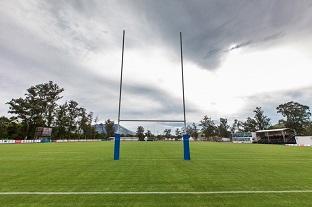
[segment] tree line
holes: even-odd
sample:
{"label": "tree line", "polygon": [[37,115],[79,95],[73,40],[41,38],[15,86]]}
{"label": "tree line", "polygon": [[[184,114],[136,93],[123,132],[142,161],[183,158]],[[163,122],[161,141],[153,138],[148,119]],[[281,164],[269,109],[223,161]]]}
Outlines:
{"label": "tree line", "polygon": [[[89,138],[105,138],[114,136],[115,128],[114,122],[109,119],[104,122],[106,134],[101,134],[97,133],[94,125],[98,120],[97,116],[94,118],[92,112],[88,112],[85,108],[79,105],[77,101],[71,100],[61,103],[63,88],[50,81],[48,82],[29,87],[24,97],[14,98],[7,102],[9,109],[9,113],[13,115],[9,118],[4,116],[0,117],[0,139],[3,138],[17,139],[15,138],[29,139],[34,138],[35,131],[37,127],[52,127],[52,138]],[[282,115],[283,118],[276,124],[272,125],[271,120],[264,112],[261,107],[256,107],[253,112],[254,116],[242,121],[235,119],[231,126],[226,118],[220,118],[217,123],[210,117],[206,115],[200,120],[198,124],[192,123],[187,125],[186,129],[177,127],[173,133],[171,129],[165,129],[161,135],[153,135],[150,130],[146,130],[141,126],[137,126],[136,135],[141,141],[146,137],[158,139],[171,138],[179,140],[185,132],[195,139],[200,135],[212,140],[219,137],[226,137],[230,138],[232,133],[241,132],[251,132],[259,130],[287,127],[295,130],[298,135],[312,135],[312,128],[310,108],[299,103],[291,101],[280,105],[276,107],[277,113]]]}
{"label": "tree line", "polygon": [[[53,129],[52,137],[65,139],[76,138],[102,138],[102,135],[96,133],[93,123],[97,122],[97,118],[93,119],[93,113],[89,112],[76,101],[71,100],[60,103],[62,98],[61,94],[65,90],[51,81],[48,82],[29,87],[24,97],[16,98],[11,99],[7,104],[9,105],[9,113],[13,115],[9,118],[4,116],[0,117],[0,138],[19,139],[30,139],[34,138],[36,127],[49,127]],[[113,130],[113,121],[107,120],[105,124],[106,131],[111,135]]]}
{"label": "tree line", "polygon": [[[256,107],[254,111],[253,110],[254,116],[252,117],[248,117],[245,121],[241,121],[236,118],[231,126],[226,118],[220,118],[218,124],[210,117],[206,115],[201,119],[198,125],[199,129],[195,123],[187,125],[186,130],[177,128],[174,134],[171,133],[171,129],[165,129],[161,135],[156,136],[152,135],[151,137],[155,137],[159,139],[166,137],[167,138],[173,138],[177,140],[181,139],[182,135],[184,131],[197,141],[199,134],[207,140],[216,141],[220,138],[230,138],[234,133],[241,132],[254,132],[260,130],[280,128],[289,128],[295,130],[297,135],[312,135],[312,128],[311,115],[309,107],[296,102],[291,101],[280,105],[276,107],[277,113],[282,115],[283,119],[279,120],[277,124],[271,125],[271,120],[264,112],[261,107]],[[149,137],[151,131],[144,132],[144,128],[141,126],[139,126],[136,133],[139,138],[139,140],[143,141],[145,137]]]}
{"label": "tree line", "polygon": [[[182,128],[176,128],[174,132],[174,134],[172,134],[172,129],[164,129],[163,133],[156,135],[155,135],[149,130],[145,130],[143,126],[138,126],[136,131],[136,135],[134,136],[138,137],[138,140],[141,141],[145,141],[145,137],[146,138],[153,140],[163,140],[166,138],[174,139],[175,140],[179,140],[182,138],[184,129]],[[195,123],[190,124],[192,125],[187,125],[187,130],[186,132],[192,136],[197,138],[198,136],[198,132],[197,127]]]}

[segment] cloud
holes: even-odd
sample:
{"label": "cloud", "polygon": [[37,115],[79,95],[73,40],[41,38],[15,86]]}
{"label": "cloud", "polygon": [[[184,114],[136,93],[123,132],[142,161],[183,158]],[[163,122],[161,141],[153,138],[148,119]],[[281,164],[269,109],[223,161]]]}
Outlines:
{"label": "cloud", "polygon": [[258,40],[250,40],[246,41],[236,44],[231,45],[228,49],[220,49],[222,48],[217,49],[213,49],[209,51],[208,52],[204,57],[205,58],[210,58],[213,56],[218,55],[216,56],[222,55],[226,55],[222,53],[227,53],[232,51],[238,49],[246,47],[254,47],[257,45],[262,44],[267,42],[276,40],[280,38],[282,38],[283,34],[282,33],[278,33],[276,34],[270,35],[262,38]]}
{"label": "cloud", "polygon": [[276,109],[278,105],[286,103],[290,101],[298,102],[298,103],[312,107],[312,86],[310,87],[299,88],[288,90],[282,90],[276,91],[257,94],[245,97],[241,97],[246,100],[246,106],[240,111],[236,114],[236,117],[242,120],[246,119],[249,116],[253,116],[253,110],[257,107],[261,107],[265,112],[271,119],[273,124],[282,118],[280,114],[277,114]]}
{"label": "cloud", "polygon": [[308,26],[312,19],[311,3],[304,1],[281,1],[277,0],[271,1],[245,1],[241,0],[231,1],[221,1],[172,1],[165,3],[162,1],[139,1],[128,3],[131,9],[135,9],[137,14],[141,16],[147,28],[152,28],[165,44],[174,47],[178,40],[178,32],[183,31],[185,59],[191,61],[205,69],[216,69],[226,52],[243,46],[259,47],[266,42],[271,42],[264,45],[267,47],[273,46],[281,41],[285,41],[295,33],[301,32],[307,36],[311,30]]}
{"label": "cloud", "polygon": [[[0,74],[1,100],[0,113],[4,114],[7,107],[3,103],[14,97],[22,96],[28,86],[51,80],[53,80],[65,88],[65,98],[78,100],[81,104],[102,118],[116,117],[118,101],[121,39],[122,29],[126,29],[126,51],[125,62],[127,70],[135,68],[124,84],[123,108],[122,115],[130,117],[143,116],[147,118],[164,117],[181,117],[182,106],[180,85],[173,86],[172,82],[180,77],[172,71],[179,69],[179,31],[183,33],[183,43],[186,78],[187,100],[188,117],[195,121],[208,110],[202,106],[209,102],[223,102],[226,98],[221,97],[220,100],[211,100],[211,90],[205,82],[222,68],[231,53],[242,50],[246,52],[262,51],[296,42],[303,42],[300,46],[308,55],[312,45],[308,46],[311,39],[312,5],[310,1],[274,0],[252,1],[246,0],[222,1],[218,0],[206,1],[202,0],[186,1],[176,0],[166,1],[162,0],[128,1],[77,0],[61,1],[19,1],[0,1]],[[285,100],[282,96],[271,97],[269,92],[260,99],[249,94],[240,98],[249,106],[243,108],[238,116],[243,117],[247,110],[257,104],[269,105]],[[307,91],[301,94],[297,91],[298,96],[287,94],[285,96],[304,102],[309,96]],[[157,70],[160,76],[164,74],[164,78],[154,77],[154,73],[146,70],[147,66]],[[230,89],[232,94],[231,101],[235,99],[235,90]],[[220,92],[226,94],[227,89],[219,88]],[[138,62],[144,62],[140,65],[134,65]],[[238,70],[233,63],[233,70]],[[200,94],[197,99],[193,94]],[[150,56],[156,57],[151,61]],[[232,88],[224,83],[225,87]],[[153,51],[158,51],[156,56]],[[141,70],[145,75],[140,75]]]}

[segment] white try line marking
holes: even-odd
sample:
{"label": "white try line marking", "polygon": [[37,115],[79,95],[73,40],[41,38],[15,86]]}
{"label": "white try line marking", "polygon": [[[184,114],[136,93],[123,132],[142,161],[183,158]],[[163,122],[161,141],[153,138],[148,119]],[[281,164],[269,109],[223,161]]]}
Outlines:
{"label": "white try line marking", "polygon": [[191,192],[187,192],[189,191],[183,192],[131,192],[80,192],[0,192],[0,195],[160,195],[158,194],[163,195],[182,194],[184,195],[189,194],[199,195],[222,194],[272,194],[293,193],[312,193],[312,190],[275,190],[277,191],[271,190],[273,191],[211,191]]}

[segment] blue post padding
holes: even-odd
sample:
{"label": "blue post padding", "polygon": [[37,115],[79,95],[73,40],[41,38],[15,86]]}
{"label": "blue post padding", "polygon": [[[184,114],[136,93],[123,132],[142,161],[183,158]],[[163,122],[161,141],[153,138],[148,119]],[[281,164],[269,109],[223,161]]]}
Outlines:
{"label": "blue post padding", "polygon": [[114,149],[114,160],[119,160],[120,148],[120,139],[121,135],[119,134],[115,134],[115,138]]}
{"label": "blue post padding", "polygon": [[186,134],[183,135],[183,139],[184,155],[184,160],[190,160],[190,152],[189,141],[190,135]]}

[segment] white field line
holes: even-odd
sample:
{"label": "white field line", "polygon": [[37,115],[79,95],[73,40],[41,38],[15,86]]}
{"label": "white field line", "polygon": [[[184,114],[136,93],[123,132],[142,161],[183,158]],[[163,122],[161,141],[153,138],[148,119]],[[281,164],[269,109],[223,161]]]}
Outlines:
{"label": "white field line", "polygon": [[294,193],[312,193],[312,190],[272,190],[270,191],[212,191],[190,192],[189,191],[183,192],[170,192],[172,191],[166,192],[104,192],[100,191],[96,192],[0,192],[0,195],[172,195],[177,194],[175,195],[181,194],[185,195],[190,194],[198,195],[225,194],[273,194]]}

